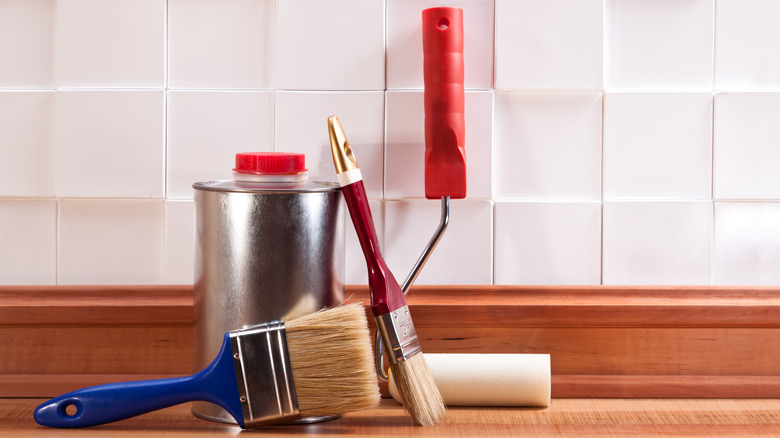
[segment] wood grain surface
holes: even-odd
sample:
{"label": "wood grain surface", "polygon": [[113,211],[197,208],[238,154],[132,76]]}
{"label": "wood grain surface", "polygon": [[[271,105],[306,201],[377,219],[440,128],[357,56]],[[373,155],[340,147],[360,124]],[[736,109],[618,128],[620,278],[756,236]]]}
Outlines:
{"label": "wood grain surface", "polygon": [[[416,286],[407,297],[425,353],[542,353],[551,355],[553,397],[732,397],[745,398],[780,397],[780,288],[761,287],[474,286]],[[27,397],[50,396],[92,384],[191,374],[192,370],[192,343],[193,309],[192,286],[1,286],[0,295],[0,397]],[[346,292],[348,300],[368,304],[367,287],[348,286]]]}
{"label": "wood grain surface", "polygon": [[[573,437],[643,437],[647,436],[680,437],[776,437],[780,435],[780,400],[745,399],[741,400],[587,399],[555,399],[549,408],[450,408],[442,423],[429,427],[413,426],[410,418],[394,401],[385,399],[378,408],[348,414],[332,421],[307,425],[270,427],[257,431],[258,435],[268,437],[313,435],[325,437],[347,436],[437,436],[442,437],[465,436],[485,437],[502,436]],[[0,426],[3,436],[24,438],[31,437],[136,437],[145,435],[158,437],[235,436],[241,432],[238,427],[196,419],[189,413],[189,405],[181,405],[112,424],[77,430],[50,429],[35,425],[31,413],[43,399],[0,399]]]}

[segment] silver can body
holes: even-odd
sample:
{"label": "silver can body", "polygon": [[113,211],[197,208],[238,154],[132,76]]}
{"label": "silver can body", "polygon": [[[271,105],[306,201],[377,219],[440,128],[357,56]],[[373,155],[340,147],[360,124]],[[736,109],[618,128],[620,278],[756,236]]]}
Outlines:
{"label": "silver can body", "polygon": [[[196,250],[194,296],[194,368],[197,372],[210,364],[220,350],[225,332],[256,324],[293,319],[343,302],[344,288],[344,243],[345,215],[341,192],[337,184],[310,182],[294,184],[243,183],[231,181],[212,181],[192,184],[195,191],[196,225]],[[216,421],[235,422],[227,412],[212,403],[194,402],[192,410],[196,416]]]}

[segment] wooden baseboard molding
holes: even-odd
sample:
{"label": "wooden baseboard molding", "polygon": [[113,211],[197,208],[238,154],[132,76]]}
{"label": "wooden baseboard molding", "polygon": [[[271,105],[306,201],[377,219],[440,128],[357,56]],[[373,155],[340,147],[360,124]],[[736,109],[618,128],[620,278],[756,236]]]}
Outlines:
{"label": "wooden baseboard molding", "polygon": [[[752,398],[780,398],[780,287],[631,287],[597,286],[558,287],[506,286],[417,286],[408,298],[424,351],[432,353],[540,353],[551,354],[553,397]],[[192,373],[192,286],[0,286],[0,397],[47,397],[92,384],[182,375]],[[348,286],[346,296],[365,305],[369,301],[366,286]]]}
{"label": "wooden baseboard molding", "polygon": [[600,398],[744,398],[748,399],[761,398],[780,398],[780,376],[768,376],[678,375],[673,376],[641,375],[622,376],[612,375],[552,375],[552,398],[589,398],[588,394]]}

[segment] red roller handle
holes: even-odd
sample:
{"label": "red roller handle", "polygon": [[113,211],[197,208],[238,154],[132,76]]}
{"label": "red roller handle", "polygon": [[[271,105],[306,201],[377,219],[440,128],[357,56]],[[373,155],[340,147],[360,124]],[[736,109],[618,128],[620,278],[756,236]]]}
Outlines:
{"label": "red roller handle", "polygon": [[448,196],[455,199],[466,197],[465,126],[463,35],[463,9],[442,7],[422,10],[423,30],[425,134],[425,182],[426,198],[433,199]]}

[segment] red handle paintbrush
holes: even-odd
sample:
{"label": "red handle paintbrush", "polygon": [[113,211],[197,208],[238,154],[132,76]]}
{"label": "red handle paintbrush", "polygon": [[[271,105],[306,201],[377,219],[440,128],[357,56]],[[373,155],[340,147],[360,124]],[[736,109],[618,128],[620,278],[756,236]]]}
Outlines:
{"label": "red handle paintbrush", "polygon": [[327,119],[332,153],[340,185],[367,263],[371,298],[371,307],[388,356],[391,362],[391,369],[405,407],[419,425],[431,425],[437,423],[445,412],[444,402],[434,382],[424,358],[403,292],[383,258],[380,249],[360,170],[338,118],[333,115]]}

